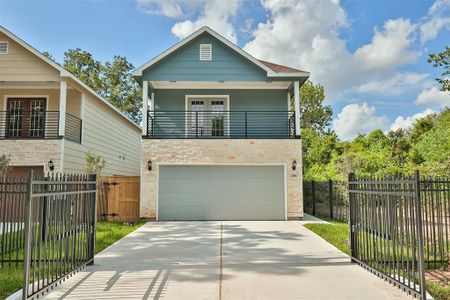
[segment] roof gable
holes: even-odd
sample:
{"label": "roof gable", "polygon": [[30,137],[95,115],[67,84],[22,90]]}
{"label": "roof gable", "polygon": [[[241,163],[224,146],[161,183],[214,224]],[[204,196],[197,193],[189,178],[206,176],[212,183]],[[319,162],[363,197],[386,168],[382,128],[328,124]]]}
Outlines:
{"label": "roof gable", "polygon": [[[267,81],[267,71],[261,67],[248,60],[210,34],[204,32],[198,36],[169,54],[143,71],[142,76],[143,80],[156,81]],[[200,60],[200,51],[201,45],[211,45],[211,60]]]}
{"label": "roof gable", "polygon": [[[148,78],[146,74],[152,73],[152,69],[158,68],[159,63],[165,60],[173,59],[175,53],[189,45],[195,43],[196,40],[209,36],[217,41],[215,46],[223,49],[227,49],[236,54],[236,57],[239,57],[241,62],[246,62],[247,66],[259,71],[260,70],[265,72],[264,76],[264,80],[280,77],[287,78],[300,78],[306,80],[309,76],[310,73],[274,64],[268,65],[268,62],[258,60],[210,28],[205,26],[190,35],[151,60],[134,71],[133,74],[139,81],[145,76],[144,80],[153,80],[155,79]],[[249,80],[240,78],[239,76],[234,77],[233,77],[231,73],[228,79],[226,75],[223,80]],[[161,80],[178,80],[166,76],[165,78],[161,78]],[[277,70],[274,69],[274,66],[285,67]],[[216,78],[209,77],[209,81],[218,79]],[[262,78],[250,78],[254,80],[262,80]],[[205,75],[211,75],[211,72],[205,72]],[[178,67],[182,69],[183,65]],[[214,48],[213,50],[213,58],[214,56]],[[166,73],[165,75],[171,75]]]}

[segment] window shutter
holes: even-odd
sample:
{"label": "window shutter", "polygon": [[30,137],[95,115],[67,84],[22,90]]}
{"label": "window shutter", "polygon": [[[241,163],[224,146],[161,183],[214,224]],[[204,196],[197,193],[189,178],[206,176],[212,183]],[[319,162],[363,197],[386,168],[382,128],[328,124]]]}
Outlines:
{"label": "window shutter", "polygon": [[200,60],[212,60],[212,45],[210,44],[200,44]]}
{"label": "window shutter", "polygon": [[6,41],[0,41],[0,54],[7,54],[8,52],[8,42]]}

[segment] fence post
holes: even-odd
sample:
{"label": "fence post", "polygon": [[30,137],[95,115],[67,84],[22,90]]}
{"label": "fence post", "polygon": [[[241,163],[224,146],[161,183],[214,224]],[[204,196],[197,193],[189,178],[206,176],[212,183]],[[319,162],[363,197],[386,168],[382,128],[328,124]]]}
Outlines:
{"label": "fence post", "polygon": [[[46,224],[47,217],[48,203],[48,198],[49,197],[45,196],[43,198],[42,218],[42,223],[45,224]],[[47,229],[46,226],[41,226],[41,239],[43,242],[46,238],[46,233]],[[48,192],[48,185],[45,185],[44,188],[44,192]],[[43,181],[47,181],[49,179],[46,177],[44,177]]]}
{"label": "fence post", "polygon": [[92,174],[94,175],[89,176],[89,180],[94,182],[94,190],[95,190],[94,194],[90,194],[90,218],[89,222],[90,228],[90,238],[89,242],[90,246],[90,250],[89,257],[92,260],[87,264],[89,265],[93,265],[94,263],[95,250],[96,240],[96,205],[97,183],[97,178],[96,174]]}
{"label": "fence post", "polygon": [[32,197],[32,190],[33,170],[30,170],[27,181],[27,191],[25,207],[25,216],[24,214],[25,219],[24,238],[25,243],[24,248],[24,261],[23,282],[22,299],[27,299],[28,295],[29,285],[30,267],[31,245],[31,231],[32,205],[31,201]]}
{"label": "fence post", "polygon": [[415,213],[417,229],[418,256],[418,268],[420,289],[421,293],[422,299],[426,299],[426,291],[425,274],[424,267],[423,232],[422,214],[421,210],[420,179],[420,174],[417,169],[414,174],[415,184]]}
{"label": "fence post", "polygon": [[330,215],[330,219],[333,219],[333,190],[332,192],[333,187],[333,183],[331,179],[329,179],[328,183],[329,195],[329,199]]}
{"label": "fence post", "polygon": [[312,215],[315,215],[316,214],[316,210],[315,195],[315,182],[313,179],[311,183],[312,191]]}
{"label": "fence post", "polygon": [[348,183],[349,211],[350,209],[349,216],[349,235],[351,254],[351,261],[353,262],[357,262],[352,258],[356,257],[357,253],[356,248],[356,239],[357,237],[355,233],[355,216],[356,218],[355,211],[355,205],[353,197],[351,190],[353,190],[354,184],[352,183],[355,179],[355,174],[351,172],[351,173],[348,174]]}

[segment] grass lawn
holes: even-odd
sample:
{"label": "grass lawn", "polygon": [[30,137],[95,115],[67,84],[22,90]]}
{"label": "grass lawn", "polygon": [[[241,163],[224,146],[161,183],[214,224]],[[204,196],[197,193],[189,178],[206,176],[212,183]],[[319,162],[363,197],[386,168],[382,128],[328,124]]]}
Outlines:
{"label": "grass lawn", "polygon": [[[331,223],[332,224],[305,224],[304,226],[310,230],[317,234],[343,252],[349,255],[350,253],[350,249],[348,241],[349,239],[349,228],[347,222],[339,222],[325,218],[321,218]],[[434,299],[439,300],[450,300],[450,286],[445,286],[439,283],[433,282],[427,280],[426,283],[428,292],[432,295]]]}
{"label": "grass lawn", "polygon": [[[96,253],[101,251],[118,240],[137,229],[145,223],[142,221],[132,225],[125,224],[121,222],[111,222],[101,221],[97,223],[96,247]],[[4,299],[16,291],[22,288],[22,283],[23,269],[20,265],[15,267],[0,269],[0,300]]]}

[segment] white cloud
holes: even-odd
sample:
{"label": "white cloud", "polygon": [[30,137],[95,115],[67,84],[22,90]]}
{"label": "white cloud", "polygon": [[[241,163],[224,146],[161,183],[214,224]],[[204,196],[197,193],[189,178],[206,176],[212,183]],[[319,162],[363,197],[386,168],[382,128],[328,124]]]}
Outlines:
{"label": "white cloud", "polygon": [[347,41],[340,36],[340,32],[350,26],[346,14],[339,1],[331,0],[263,0],[262,4],[268,15],[267,21],[258,24],[253,33],[254,38],[245,45],[244,49],[257,57],[311,71],[311,79],[324,85],[328,94],[338,93],[348,90],[357,89],[359,85],[388,76],[392,76],[398,67],[415,61],[418,57],[418,52],[411,49],[416,37],[415,31],[417,26],[406,19],[387,20],[381,30],[376,29],[371,42],[358,48],[353,53],[347,50]]}
{"label": "white cloud", "polygon": [[450,10],[450,1],[446,0],[438,0],[429,8],[428,15],[424,18],[425,22],[420,25],[420,39],[422,43],[435,38],[443,27],[450,25],[450,16],[449,18]]}
{"label": "white cloud", "polygon": [[450,24],[450,18],[434,18],[429,21],[421,25],[420,30],[420,38],[422,43],[426,42],[426,41],[434,39],[436,37],[443,26]]}
{"label": "white cloud", "polygon": [[446,105],[450,105],[450,93],[448,92],[441,91],[437,88],[436,87],[432,87],[432,88],[425,90],[422,91],[417,97],[415,102],[418,104],[440,104],[444,106]]}
{"label": "white cloud", "polygon": [[417,26],[413,24],[408,20],[403,19],[387,20],[382,31],[375,29],[375,33],[370,43],[359,48],[355,51],[354,55],[357,63],[361,65],[363,69],[379,71],[392,70],[398,67],[415,61],[418,57],[420,53],[409,50],[409,49],[414,40],[413,34]]}
{"label": "white cloud", "polygon": [[413,89],[421,89],[430,88],[433,84],[433,80],[429,79],[429,73],[399,72],[392,76],[384,79],[378,80],[373,80],[367,83],[360,85],[357,90],[360,92],[372,94],[388,96],[395,95],[399,95],[412,90]]}
{"label": "white cloud", "polygon": [[413,115],[408,117],[399,116],[395,119],[394,123],[390,126],[390,130],[394,131],[400,129],[400,128],[407,129],[411,128],[415,122],[419,119],[436,112],[433,110],[428,108],[424,111]]}
{"label": "white cloud", "polygon": [[236,15],[243,0],[229,0],[225,1],[221,0],[166,0],[162,1],[154,0],[137,0],[138,7],[146,13],[163,15],[170,18],[181,20],[174,24],[171,30],[174,35],[181,39],[185,37],[205,25],[210,27],[226,37],[236,44],[237,39],[236,32],[233,23],[233,19]]}
{"label": "white cloud", "polygon": [[333,120],[333,128],[339,137],[343,140],[351,140],[360,133],[366,134],[376,129],[384,127],[387,122],[387,117],[383,115],[383,116],[376,115],[376,109],[374,106],[370,106],[366,103],[360,104],[347,104],[338,115],[336,119]]}
{"label": "white cloud", "polygon": [[181,0],[167,0],[163,1],[153,0],[137,0],[137,4],[138,8],[145,12],[149,14],[162,15],[171,18],[179,18],[184,17],[188,14],[192,7],[195,7],[202,4],[201,1],[191,0],[179,1]]}

